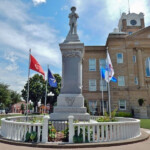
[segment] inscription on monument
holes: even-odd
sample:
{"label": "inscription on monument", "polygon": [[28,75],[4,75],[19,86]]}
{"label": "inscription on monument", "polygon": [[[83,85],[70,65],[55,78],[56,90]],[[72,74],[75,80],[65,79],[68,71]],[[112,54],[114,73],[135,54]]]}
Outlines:
{"label": "inscription on monument", "polygon": [[66,97],[65,101],[67,102],[68,106],[72,106],[75,100],[75,97]]}

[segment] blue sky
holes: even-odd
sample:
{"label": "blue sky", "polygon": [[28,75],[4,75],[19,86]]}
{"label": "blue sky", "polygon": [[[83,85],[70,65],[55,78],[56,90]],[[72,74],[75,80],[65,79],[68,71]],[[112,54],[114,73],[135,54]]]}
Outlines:
{"label": "blue sky", "polygon": [[[59,48],[59,43],[63,42],[69,30],[68,19],[68,15],[70,12],[70,6],[77,6],[77,12],[79,16],[78,23],[78,32],[80,40],[86,45],[105,45],[106,40],[109,33],[113,31],[113,29],[117,27],[121,12],[128,12],[128,0],[0,0],[0,82],[10,85],[10,88],[19,92],[23,89],[23,87],[27,80],[28,64],[28,52],[31,47],[32,54],[38,61],[46,73],[48,63],[53,73],[57,73],[61,74],[61,54]],[[136,13],[144,12],[145,16],[145,21],[146,27],[150,25],[150,0],[130,0],[130,11]],[[31,77],[37,72],[31,71]]]}

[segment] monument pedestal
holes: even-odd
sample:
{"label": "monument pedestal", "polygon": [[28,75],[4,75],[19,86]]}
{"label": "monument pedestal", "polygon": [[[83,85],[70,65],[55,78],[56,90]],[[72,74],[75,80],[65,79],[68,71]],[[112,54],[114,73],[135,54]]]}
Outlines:
{"label": "monument pedestal", "polygon": [[84,105],[84,96],[83,98],[82,94],[60,94],[57,99],[57,105],[58,106],[54,107],[54,113],[51,114],[50,117],[52,120],[68,120],[68,118],[70,115],[74,116],[75,120],[78,120],[87,121],[91,118],[89,118],[89,114],[85,112],[87,112],[86,106],[85,108]]}
{"label": "monument pedestal", "polygon": [[82,61],[84,53],[84,44],[82,43],[77,39],[75,41],[74,37],[76,36],[73,36],[73,38],[70,38],[71,40],[68,39],[64,41],[64,43],[60,44],[60,48],[62,53],[62,81],[61,90],[60,94],[57,99],[57,105],[54,109],[54,113],[51,114],[50,117],[53,120],[68,120],[68,116],[73,115],[75,120],[89,121],[88,120],[90,119],[90,115],[87,113],[87,109],[84,106],[84,98],[82,94]]}

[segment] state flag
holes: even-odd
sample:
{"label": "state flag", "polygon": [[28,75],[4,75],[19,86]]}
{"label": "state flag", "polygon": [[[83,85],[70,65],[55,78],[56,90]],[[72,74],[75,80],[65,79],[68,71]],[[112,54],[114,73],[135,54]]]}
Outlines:
{"label": "state flag", "polygon": [[51,87],[57,87],[57,82],[54,76],[48,68],[48,82]]}

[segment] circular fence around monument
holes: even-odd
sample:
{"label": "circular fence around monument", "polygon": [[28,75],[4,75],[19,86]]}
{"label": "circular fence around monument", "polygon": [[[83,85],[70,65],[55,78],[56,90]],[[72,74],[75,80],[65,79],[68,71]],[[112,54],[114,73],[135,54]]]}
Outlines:
{"label": "circular fence around monument", "polygon": [[[68,122],[69,132],[69,143],[98,143],[108,142],[115,141],[130,139],[140,136],[140,120],[131,118],[125,118],[119,117],[117,118],[118,122],[95,122],[98,118],[98,116],[91,116],[91,118],[89,122],[74,122],[73,120],[73,116],[69,116]],[[2,122],[1,127],[1,134],[4,138],[13,140],[18,141],[25,141],[27,131],[29,132],[33,131],[37,133],[37,142],[48,142],[48,124],[49,118],[48,116],[44,119],[45,116],[37,116],[35,117],[43,118],[43,122],[35,123],[26,122],[26,117],[20,116],[22,117],[12,117],[2,118],[1,121]],[[19,123],[18,121],[19,118]]]}

